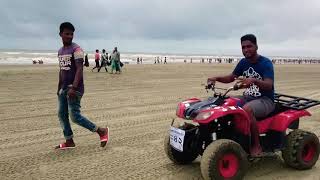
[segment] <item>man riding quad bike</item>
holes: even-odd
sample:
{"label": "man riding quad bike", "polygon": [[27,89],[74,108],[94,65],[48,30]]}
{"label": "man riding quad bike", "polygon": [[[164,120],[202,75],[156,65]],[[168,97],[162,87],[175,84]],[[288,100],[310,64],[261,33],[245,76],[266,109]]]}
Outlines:
{"label": "man riding quad bike", "polygon": [[[228,97],[228,92],[239,89],[239,83],[234,86],[226,89],[224,93],[217,93],[215,87],[206,86],[206,89],[210,89],[214,91],[213,96],[203,100],[192,98],[179,103],[176,112],[179,119],[173,120],[169,133],[166,137],[164,143],[165,151],[170,160],[178,164],[187,164],[192,162],[200,155],[202,156],[201,161],[201,171],[204,179],[242,179],[246,172],[248,167],[248,160],[253,157],[250,154],[250,147],[252,143],[252,138],[250,134],[250,122],[247,114],[240,105],[242,100],[236,97]],[[318,138],[314,133],[305,131],[299,129],[299,122],[301,117],[312,115],[304,109],[320,104],[320,101],[275,93],[275,110],[264,119],[257,119],[257,124],[262,152],[260,156],[281,151],[285,163],[294,168],[299,169],[309,169],[313,167],[318,160],[320,147]]]}
{"label": "man riding quad bike", "polygon": [[[202,101],[196,98],[189,99],[179,104],[177,110],[177,117],[193,121],[197,124],[185,123],[179,127],[172,126],[170,133],[165,143],[165,149],[170,159],[178,163],[187,163],[193,161],[199,154],[203,156],[201,161],[201,171],[205,179],[237,179],[242,178],[247,167],[247,154],[251,157],[261,157],[267,152],[274,152],[278,150],[282,150],[284,160],[291,166],[300,169],[305,169],[310,168],[314,165],[318,158],[319,152],[319,141],[316,135],[298,129],[300,117],[311,115],[305,109],[318,104],[318,101],[302,98],[274,93],[274,73],[272,61],[265,57],[257,54],[258,47],[256,37],[251,34],[241,37],[241,45],[243,54],[246,58],[242,58],[230,75],[211,77],[207,80],[208,86],[205,88],[214,90],[216,81],[224,83],[231,83],[236,79],[240,80],[234,87],[227,89],[225,93],[221,94],[214,93],[214,96]],[[228,92],[240,88],[246,88],[242,97],[239,98],[226,96]],[[289,134],[287,134],[287,129],[296,129]],[[244,77],[239,79],[240,75]]]}

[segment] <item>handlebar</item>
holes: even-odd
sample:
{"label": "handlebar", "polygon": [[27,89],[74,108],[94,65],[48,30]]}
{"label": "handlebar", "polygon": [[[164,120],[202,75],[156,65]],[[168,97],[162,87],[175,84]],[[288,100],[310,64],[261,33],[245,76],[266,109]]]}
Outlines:
{"label": "handlebar", "polygon": [[[216,95],[225,96],[231,91],[235,91],[241,89],[243,85],[241,82],[237,82],[234,84],[235,85],[226,89],[224,88],[215,87],[215,85],[213,84],[209,84],[205,85],[205,88],[208,93],[208,90],[212,90],[214,93]],[[217,89],[226,91],[223,94],[223,95],[221,93],[217,94],[215,90]]]}

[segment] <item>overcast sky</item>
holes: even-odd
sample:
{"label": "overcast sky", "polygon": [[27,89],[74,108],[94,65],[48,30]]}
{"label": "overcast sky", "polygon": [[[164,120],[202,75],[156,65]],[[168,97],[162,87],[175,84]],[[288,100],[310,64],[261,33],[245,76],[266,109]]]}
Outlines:
{"label": "overcast sky", "polygon": [[34,49],[55,50],[61,46],[61,40],[58,34],[58,29],[61,22],[70,21],[76,27],[74,41],[87,50],[106,48],[108,50],[116,46],[123,52],[149,52],[172,53],[213,54],[241,54],[239,37],[250,32],[257,36],[260,54],[269,55],[304,56],[320,56],[320,0],[314,0],[303,1],[297,0],[185,0],[61,0],[0,0],[0,49]]}

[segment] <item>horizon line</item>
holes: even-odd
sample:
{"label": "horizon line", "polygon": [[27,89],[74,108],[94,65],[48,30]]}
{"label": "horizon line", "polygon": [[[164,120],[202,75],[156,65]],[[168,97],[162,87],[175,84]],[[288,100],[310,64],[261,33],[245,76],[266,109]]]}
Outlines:
{"label": "horizon line", "polygon": [[[173,53],[165,52],[140,52],[128,51],[124,51],[121,53],[135,54],[139,54],[139,53],[143,54],[147,54],[149,55],[153,54],[168,55],[175,55],[194,56],[226,56],[239,57],[243,57],[243,55],[230,54],[220,53],[189,53],[177,52]],[[20,49],[4,48],[0,48],[0,51],[22,51],[56,51],[58,50],[48,49]],[[276,57],[299,58],[320,58],[320,56],[302,56],[304,55],[298,56],[279,55],[265,55],[263,56],[270,57]],[[90,52],[95,53],[95,50],[91,50],[93,51],[88,51],[90,54]]]}

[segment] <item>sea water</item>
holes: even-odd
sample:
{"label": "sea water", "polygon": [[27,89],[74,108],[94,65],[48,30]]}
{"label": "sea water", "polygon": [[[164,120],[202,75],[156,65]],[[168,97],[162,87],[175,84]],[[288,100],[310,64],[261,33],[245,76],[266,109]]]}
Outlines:
{"label": "sea water", "polygon": [[[222,58],[222,63],[231,58],[233,59],[233,62],[237,62],[242,56],[237,56],[229,55],[231,56],[219,55],[183,54],[178,54],[156,53],[145,53],[123,52],[120,51],[120,55],[121,61],[127,64],[137,64],[137,58],[142,58],[144,64],[153,64],[159,60],[160,63],[164,63],[165,57],[168,64],[169,63],[199,63],[203,60],[207,64],[211,58],[211,63],[215,63],[217,58]],[[42,60],[44,64],[58,64],[57,51],[49,50],[0,50],[0,65],[9,64],[33,64],[33,61],[37,61]],[[89,63],[94,63],[94,52],[88,52]],[[108,52],[109,56],[111,52]]]}

